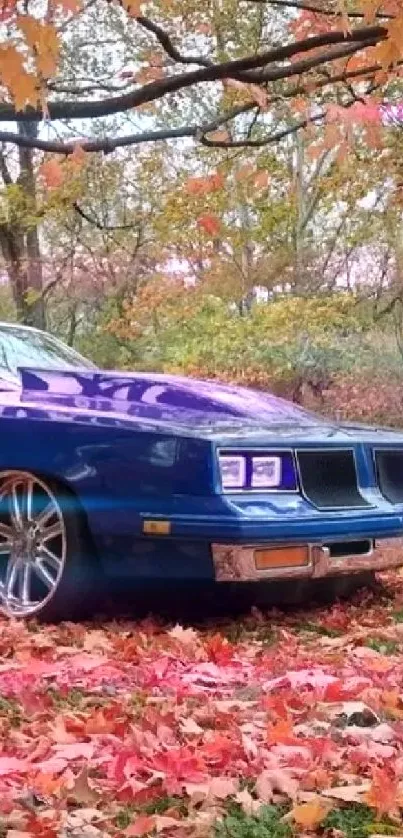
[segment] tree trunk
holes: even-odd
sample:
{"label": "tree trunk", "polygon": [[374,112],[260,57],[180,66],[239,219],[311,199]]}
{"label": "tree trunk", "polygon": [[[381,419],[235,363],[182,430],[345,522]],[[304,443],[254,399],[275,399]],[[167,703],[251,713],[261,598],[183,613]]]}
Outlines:
{"label": "tree trunk", "polygon": [[[24,322],[42,329],[46,328],[46,322],[43,292],[43,279],[39,237],[37,223],[25,226],[24,246],[25,252],[25,275],[24,280],[25,290],[22,308]],[[33,161],[33,149],[20,147],[19,152],[20,173],[18,180],[23,190],[34,219],[37,210],[36,191],[36,185]],[[19,124],[18,129],[20,133],[35,139],[38,131],[37,123],[28,122]]]}
{"label": "tree trunk", "polygon": [[[35,217],[37,208],[36,197],[36,186],[33,159],[33,150],[20,148],[18,152],[19,166],[19,173],[16,183],[21,188],[25,200],[22,217],[18,217],[18,211],[10,210],[7,217],[0,220],[0,248],[8,274],[18,319],[22,322],[42,329],[46,327],[45,309],[43,295],[43,282],[39,235]],[[1,152],[0,157],[0,170],[5,187],[10,186],[14,183],[5,157]],[[35,139],[37,132],[37,125],[33,123],[23,123],[18,126],[19,133]]]}

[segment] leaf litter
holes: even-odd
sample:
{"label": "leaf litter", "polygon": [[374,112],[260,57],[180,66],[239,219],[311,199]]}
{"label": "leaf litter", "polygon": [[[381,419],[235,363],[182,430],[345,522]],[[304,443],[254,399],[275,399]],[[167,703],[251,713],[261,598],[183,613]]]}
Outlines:
{"label": "leaf litter", "polygon": [[360,838],[373,834],[403,835],[403,584],[401,576],[385,576],[388,597],[369,591],[351,600],[326,609],[314,608],[295,613],[254,612],[234,628],[230,623],[192,627],[162,624],[151,620],[41,626],[0,621],[0,834],[6,838],[80,838],[90,838],[158,835],[181,838],[234,835],[241,838],[316,834],[331,838]]}

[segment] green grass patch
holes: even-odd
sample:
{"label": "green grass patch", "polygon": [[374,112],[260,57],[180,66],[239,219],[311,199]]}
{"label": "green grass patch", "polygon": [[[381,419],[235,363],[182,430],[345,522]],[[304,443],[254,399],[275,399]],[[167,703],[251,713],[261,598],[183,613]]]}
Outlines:
{"label": "green grass patch", "polygon": [[322,830],[330,829],[339,830],[348,838],[367,838],[373,834],[396,835],[401,834],[401,829],[391,822],[386,818],[380,822],[374,821],[374,812],[369,807],[359,804],[344,808],[336,809],[331,811],[322,824]]}
{"label": "green grass patch", "polygon": [[396,641],[392,640],[386,640],[382,638],[373,637],[367,639],[365,645],[375,651],[385,655],[392,655],[398,653],[400,648],[400,644]]}
{"label": "green grass patch", "polygon": [[284,810],[274,806],[265,806],[261,808],[257,816],[252,816],[246,815],[240,807],[232,805],[224,819],[216,824],[215,830],[214,834],[215,838],[290,838],[293,834],[292,829],[288,823],[284,823],[281,819],[284,814]]}
{"label": "green grass patch", "polygon": [[17,727],[21,724],[22,720],[22,710],[16,699],[0,697],[0,717],[7,717],[8,720],[12,727]]}
{"label": "green grass patch", "polygon": [[187,813],[187,808],[183,798],[166,795],[162,795],[152,801],[141,805],[129,804],[120,809],[115,818],[115,825],[121,830],[126,829],[132,822],[136,815],[162,815],[170,809],[174,808],[185,817]]}
{"label": "green grass patch", "polygon": [[301,621],[294,626],[295,630],[315,634],[321,636],[333,638],[341,636],[342,632],[339,630],[331,628],[324,626],[319,623],[315,623],[307,621]]}

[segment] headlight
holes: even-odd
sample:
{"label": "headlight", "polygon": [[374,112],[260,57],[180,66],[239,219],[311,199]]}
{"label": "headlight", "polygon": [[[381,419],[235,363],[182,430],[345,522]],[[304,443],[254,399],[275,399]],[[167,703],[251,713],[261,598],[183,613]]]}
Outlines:
{"label": "headlight", "polygon": [[280,456],[258,456],[252,458],[252,463],[251,484],[252,488],[276,488],[281,485],[282,473],[282,462]]}
{"label": "headlight", "polygon": [[235,488],[240,489],[244,487],[246,483],[246,458],[242,456],[223,455],[219,457],[222,483],[223,489]]}
{"label": "headlight", "polygon": [[238,490],[261,490],[296,491],[297,487],[296,475],[292,451],[285,450],[280,452],[269,452],[259,451],[255,453],[249,452],[219,452],[219,463],[222,487],[223,491]]}

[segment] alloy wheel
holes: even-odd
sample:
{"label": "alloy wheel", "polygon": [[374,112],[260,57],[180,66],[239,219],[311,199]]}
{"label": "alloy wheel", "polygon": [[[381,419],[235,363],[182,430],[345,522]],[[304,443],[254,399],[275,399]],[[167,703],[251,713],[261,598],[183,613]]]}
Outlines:
{"label": "alloy wheel", "polygon": [[0,611],[13,617],[34,615],[42,609],[55,593],[62,576],[66,560],[66,548],[67,542],[65,521],[61,507],[55,494],[40,478],[26,472],[7,472],[0,474]]}

